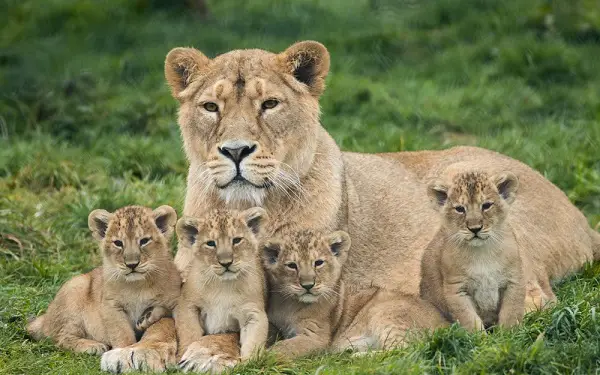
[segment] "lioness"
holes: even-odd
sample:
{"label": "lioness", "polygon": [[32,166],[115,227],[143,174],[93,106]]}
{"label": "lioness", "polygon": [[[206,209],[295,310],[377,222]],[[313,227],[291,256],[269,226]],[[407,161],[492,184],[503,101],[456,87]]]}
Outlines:
{"label": "lioness", "polygon": [[[512,221],[518,229],[517,241],[524,256],[524,268],[530,287],[550,291],[548,278],[557,279],[579,268],[595,254],[600,254],[600,235],[590,229],[585,218],[560,190],[529,167],[513,159],[480,148],[464,147],[441,151],[376,155],[341,152],[333,139],[319,123],[319,101],[329,69],[330,57],[325,47],[315,41],[298,42],[279,54],[258,50],[234,50],[211,59],[194,48],[174,48],[166,57],[165,74],[173,95],[180,105],[179,122],[189,167],[184,215],[196,216],[208,209],[222,207],[244,209],[259,205],[266,209],[271,218],[267,231],[276,232],[285,226],[291,229],[310,228],[326,231],[346,230],[354,243],[349,253],[343,280],[358,287],[385,286],[402,290],[405,294],[418,296],[421,258],[439,223],[439,216],[428,207],[425,185],[430,170],[434,177],[449,164],[459,161],[468,161],[494,174],[500,169],[513,171],[525,186],[512,208]],[[192,250],[183,245],[178,250],[175,263],[183,270],[193,257]],[[549,203],[554,213],[548,215]]]}
{"label": "lioness", "polygon": [[266,345],[269,324],[265,310],[266,296],[266,286],[256,237],[267,220],[266,212],[262,208],[256,207],[241,212],[232,210],[221,210],[209,211],[200,218],[184,217],[177,222],[178,240],[193,249],[195,255],[187,271],[187,279],[182,288],[181,296],[175,310],[175,319],[178,335],[179,351],[182,355],[181,368],[188,372],[202,369],[195,359],[195,351],[187,352],[188,347],[206,334],[216,334],[230,332],[240,332],[241,359],[245,361]]}
{"label": "lioness", "polygon": [[88,224],[94,238],[99,241],[103,257],[103,265],[86,274],[76,276],[63,285],[49,306],[47,312],[30,323],[27,328],[30,335],[36,339],[47,337],[52,338],[58,346],[78,352],[101,354],[111,348],[122,348],[136,343],[136,332],[141,333],[158,320],[169,315],[179,295],[181,281],[170,254],[169,243],[177,217],[175,210],[168,206],[162,206],[154,210],[139,206],[128,206],[111,213],[104,210],[94,210],[89,215]]}
{"label": "lioness", "polygon": [[525,289],[519,252],[510,224],[509,207],[515,200],[518,184],[518,178],[509,172],[493,176],[477,171],[465,171],[454,176],[450,184],[440,181],[432,183],[427,190],[435,208],[440,210],[442,225],[425,251],[422,264],[421,295],[469,330],[482,330],[497,323],[506,326],[516,325],[522,318],[524,313]]}

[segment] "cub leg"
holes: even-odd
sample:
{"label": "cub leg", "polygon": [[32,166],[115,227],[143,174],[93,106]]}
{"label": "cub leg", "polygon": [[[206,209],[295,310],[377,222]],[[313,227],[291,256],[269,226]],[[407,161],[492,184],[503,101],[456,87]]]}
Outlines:
{"label": "cub leg", "polygon": [[444,293],[446,300],[448,311],[454,320],[458,322],[469,331],[484,331],[485,329],[484,325],[481,319],[478,315],[476,311],[470,296],[467,295],[465,291],[464,292],[462,283],[448,283],[444,285]]}
{"label": "cub leg", "polygon": [[196,306],[188,302],[182,298],[179,302],[174,310],[174,315],[178,341],[178,355],[181,356],[187,349],[189,345],[198,340],[204,335],[204,330],[200,321],[200,311]]}
{"label": "cub leg", "polygon": [[136,343],[136,337],[127,315],[123,309],[116,306],[103,306],[101,309],[101,316],[108,340],[112,348],[125,347]]}
{"label": "cub leg", "polygon": [[246,360],[263,349],[267,341],[268,336],[269,324],[267,316],[264,310],[253,304],[242,307],[242,311],[240,323],[240,333],[241,355],[241,360]]}
{"label": "cub leg", "polygon": [[306,355],[314,352],[326,349],[331,341],[331,329],[328,323],[319,322],[319,317],[316,319],[302,319],[296,326],[296,336],[276,342],[270,349],[279,359],[284,360]]}
{"label": "cub leg", "polygon": [[523,318],[524,309],[523,308],[526,293],[524,285],[511,283],[507,287],[503,294],[501,302],[498,320],[498,324],[507,327],[511,327],[519,323]]}
{"label": "cub leg", "polygon": [[101,342],[88,339],[69,334],[67,334],[58,336],[56,341],[58,346],[79,353],[84,353],[96,355],[100,355],[109,350],[109,346]]}

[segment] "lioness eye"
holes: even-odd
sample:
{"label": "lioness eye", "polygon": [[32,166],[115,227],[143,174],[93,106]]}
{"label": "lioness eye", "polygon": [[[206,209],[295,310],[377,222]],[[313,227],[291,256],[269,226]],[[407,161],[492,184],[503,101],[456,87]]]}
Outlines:
{"label": "lioness eye", "polygon": [[261,106],[263,110],[270,109],[271,109],[277,106],[280,103],[276,100],[274,99],[271,99],[264,101]]}
{"label": "lioness eye", "polygon": [[123,246],[123,242],[119,240],[115,240],[114,242],[113,240],[113,244],[117,247],[122,248]]}
{"label": "lioness eye", "polygon": [[212,241],[207,241],[206,244],[208,247],[216,247],[216,242],[211,240]]}
{"label": "lioness eye", "polygon": [[143,246],[149,243],[150,239],[151,238],[142,238],[139,243],[140,243],[140,246]]}
{"label": "lioness eye", "polygon": [[317,267],[323,265],[324,261],[322,260],[318,260],[316,261],[315,262],[315,266]]}
{"label": "lioness eye", "polygon": [[238,237],[234,238],[233,238],[232,242],[234,245],[239,244],[242,240],[242,238]]}
{"label": "lioness eye", "polygon": [[465,213],[465,208],[462,206],[456,206],[455,208],[456,212],[461,213]]}
{"label": "lioness eye", "polygon": [[296,263],[292,262],[288,263],[287,262],[286,266],[291,269],[297,270],[297,266]]}
{"label": "lioness eye", "polygon": [[213,102],[205,102],[203,106],[205,107],[203,108],[209,112],[218,112],[219,108],[217,104]]}
{"label": "lioness eye", "polygon": [[492,202],[486,202],[482,204],[482,210],[485,210],[483,211],[490,209],[493,204]]}

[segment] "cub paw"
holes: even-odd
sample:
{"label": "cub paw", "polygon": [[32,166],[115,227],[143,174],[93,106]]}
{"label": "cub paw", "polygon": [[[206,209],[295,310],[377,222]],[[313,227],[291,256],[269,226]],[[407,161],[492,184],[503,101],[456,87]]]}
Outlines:
{"label": "cub paw", "polygon": [[79,351],[83,353],[94,355],[101,355],[109,350],[109,346],[100,342],[96,342],[92,343],[89,343],[85,345],[78,348],[78,352]]}
{"label": "cub paw", "polygon": [[218,374],[223,372],[230,368],[234,367],[239,361],[239,359],[226,353],[219,353],[203,346],[200,343],[196,342],[190,345],[179,363],[180,369],[184,372],[198,372],[203,373]]}
{"label": "cub paw", "polygon": [[154,308],[155,307],[148,307],[141,316],[136,323],[136,330],[140,331],[144,331],[145,330],[151,325],[155,322],[153,321],[152,320],[152,315]]}

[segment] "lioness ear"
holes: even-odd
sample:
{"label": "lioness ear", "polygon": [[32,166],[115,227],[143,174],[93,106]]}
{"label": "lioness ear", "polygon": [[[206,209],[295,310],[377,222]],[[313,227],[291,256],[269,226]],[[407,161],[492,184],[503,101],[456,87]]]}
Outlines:
{"label": "lioness ear", "polygon": [[175,210],[171,207],[167,205],[164,205],[157,208],[153,211],[154,219],[155,223],[164,236],[169,240],[172,236],[174,227],[177,221],[177,214]]}
{"label": "lioness ear", "polygon": [[491,179],[496,186],[500,195],[506,202],[510,204],[514,201],[516,197],[516,193],[518,189],[519,182],[517,176],[510,172],[505,172],[495,176]]}
{"label": "lioness ear", "polygon": [[240,215],[242,219],[255,235],[259,233],[264,225],[264,223],[268,220],[268,216],[266,212],[263,208],[257,207],[253,207],[242,212]]}
{"label": "lioness ear", "polygon": [[314,96],[318,97],[323,93],[325,86],[325,79],[329,71],[330,65],[330,57],[328,51],[322,44],[315,41],[303,41],[292,45],[277,57],[282,65],[285,72],[294,76],[300,82],[308,86],[310,93]]}
{"label": "lioness ear", "polygon": [[346,232],[342,231],[337,231],[327,236],[327,241],[329,245],[331,251],[333,255],[337,257],[346,253],[350,247],[351,243],[350,236]]}
{"label": "lioness ear", "polygon": [[263,247],[263,258],[264,262],[267,267],[276,263],[279,255],[281,251],[281,245],[274,241],[268,241]]}
{"label": "lioness ear", "polygon": [[427,189],[427,193],[432,203],[434,203],[434,207],[437,209],[445,205],[448,197],[448,192],[449,188],[444,184],[440,182],[434,182],[429,185]]}
{"label": "lioness ear", "polygon": [[192,247],[196,241],[199,231],[199,220],[195,218],[185,216],[177,221],[176,229],[178,241],[186,247]]}
{"label": "lioness ear", "polygon": [[91,212],[88,217],[88,226],[91,231],[93,236],[96,240],[101,241],[104,239],[108,225],[114,214],[102,209],[96,209]]}
{"label": "lioness ear", "polygon": [[167,54],[165,62],[165,77],[171,89],[173,97],[178,100],[183,101],[179,94],[188,87],[188,86],[193,80],[195,74],[209,63],[210,60],[203,54],[199,51],[193,48],[187,48],[179,47],[173,49]]}

